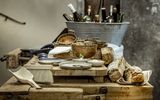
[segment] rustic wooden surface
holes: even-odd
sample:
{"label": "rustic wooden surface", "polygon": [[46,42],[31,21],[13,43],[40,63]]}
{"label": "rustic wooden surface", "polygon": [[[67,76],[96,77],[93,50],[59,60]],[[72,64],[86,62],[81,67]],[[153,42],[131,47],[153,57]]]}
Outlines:
{"label": "rustic wooden surface", "polygon": [[107,100],[105,98],[105,94],[97,94],[95,95],[85,95],[83,96],[83,100],[98,100],[95,98],[100,98],[100,100]]}
{"label": "rustic wooden surface", "polygon": [[90,84],[92,83],[86,84],[87,83],[83,84],[69,84],[63,83],[65,84],[52,84],[53,87],[77,87],[82,88],[84,92],[83,94],[89,95],[98,94],[99,94],[100,88],[103,87],[107,88],[108,92],[106,94],[106,100],[152,100],[152,96],[153,86],[149,84],[148,84],[144,86],[140,86],[126,85],[120,85],[116,83],[102,83]]}
{"label": "rustic wooden surface", "polygon": [[[100,96],[103,98],[105,97],[106,98],[101,100],[105,100],[147,100],[152,100],[152,94],[153,86],[149,84],[142,86],[124,85],[120,85],[116,83],[59,83],[50,85],[46,85],[42,84],[41,83],[42,89],[37,89],[33,88],[26,84],[27,85],[22,84],[18,84],[16,80],[13,77],[3,85],[0,88],[0,92],[1,98],[6,97],[6,95],[12,94],[17,95],[21,95],[23,99],[24,98],[28,98],[28,100],[34,100],[38,98],[40,100],[50,100],[54,98],[54,100],[87,100],[86,98],[88,98],[88,100],[94,100],[96,96]],[[100,91],[102,87],[107,89],[107,92],[105,92],[105,96],[104,96],[102,91],[101,93]]]}
{"label": "rustic wooden surface", "polygon": [[28,100],[37,100],[35,99],[42,100],[82,100],[83,96],[83,90],[80,88],[46,88],[38,89],[38,90],[34,88],[31,88],[29,92],[28,98],[30,99]]}
{"label": "rustic wooden surface", "polygon": [[59,87],[45,88],[44,87],[41,89],[36,89],[31,87],[30,85],[17,83],[17,80],[13,77],[3,85],[0,88],[0,100],[7,100],[12,96],[14,98],[20,98],[17,100],[37,100],[35,99],[42,100],[54,100],[52,99],[57,100],[82,100],[83,96],[83,89],[79,88],[70,88],[64,87],[66,88],[62,87],[64,88]]}
{"label": "rustic wooden surface", "polygon": [[[30,87],[29,85],[19,84],[17,85],[15,78],[12,78],[4,84],[0,89],[0,95],[3,95],[5,98],[5,95],[12,93],[12,94],[17,93],[18,93],[22,95],[26,94],[26,95],[22,97],[29,98],[29,100],[35,100],[38,96],[40,100],[50,100],[54,97],[55,99],[53,100],[61,100],[63,99],[68,100],[74,100],[76,96],[76,100],[82,100],[82,96],[84,99],[84,100],[88,100],[86,98],[89,100],[93,100],[95,99],[88,99],[90,98],[95,98],[96,95],[100,95],[100,88],[107,88],[107,93],[105,94],[105,98],[107,98],[103,100],[125,100],[123,99],[130,100],[152,100],[152,92],[153,88],[152,85],[148,84],[144,86],[123,85],[120,85],[116,83],[80,83],[82,84],[75,83],[77,84],[69,83],[59,83],[50,85],[40,85],[44,88],[42,89],[37,89],[39,90]],[[104,98],[104,95],[102,95],[100,96]],[[15,94],[17,95],[19,94]],[[83,93],[83,97],[82,95]],[[59,98],[63,98],[61,99]]]}
{"label": "rustic wooden surface", "polygon": [[28,94],[29,89],[31,86],[30,85],[18,83],[16,78],[14,77],[11,78],[4,84],[0,87],[0,94],[11,94],[9,93],[14,94],[22,94],[20,95],[24,94]]}
{"label": "rustic wooden surface", "polygon": [[51,65],[47,64],[42,64],[38,63],[38,59],[36,56],[34,57],[25,65],[23,66],[30,70],[36,70],[38,71],[40,69],[46,70],[50,70],[52,73],[53,77],[53,81],[56,82],[70,82],[68,83],[73,82],[80,82],[81,80],[82,84],[85,80],[86,82],[84,83],[86,83],[90,80],[88,79],[80,79],[82,80],[72,78],[72,76],[93,76],[90,78],[93,78],[94,82],[95,82],[99,83],[104,82],[104,76],[108,75],[107,74],[107,67],[104,66],[100,67],[93,67],[89,69],[85,70],[76,70],[62,69],[58,66],[54,66],[50,64]]}
{"label": "rustic wooden surface", "polygon": [[106,76],[107,74],[107,68],[105,66],[101,67],[92,67],[91,69],[85,70],[70,70],[62,69],[59,67],[54,66],[54,68],[53,66],[51,70],[53,74],[53,76]]}
{"label": "rustic wooden surface", "polygon": [[20,48],[18,48],[10,52],[6,55],[8,57],[6,61],[6,64],[7,68],[17,68],[19,65],[19,56],[21,52]]}
{"label": "rustic wooden surface", "polygon": [[[6,98],[6,95],[15,94],[13,95],[18,95],[19,98],[23,98],[22,100],[28,99],[29,100],[34,100],[38,98],[40,100],[50,100],[54,98],[54,100],[96,100],[97,95],[98,96],[102,99],[100,100],[125,100],[123,99],[130,100],[152,100],[152,96],[153,86],[149,84],[143,86],[125,85],[120,85],[116,83],[79,83],[64,83],[58,82],[60,83],[54,83],[49,85],[45,84],[41,84],[39,85],[43,88],[41,90],[37,90],[26,84],[22,84],[18,83],[17,82],[15,78],[12,78],[0,87],[0,99],[2,98]],[[57,70],[60,72],[56,74],[53,73],[53,75],[57,75],[56,77],[62,76],[67,77],[64,75],[70,75],[74,77],[78,77],[75,75],[82,74],[84,73],[77,72],[76,74],[67,72],[60,71],[64,69],[60,69],[58,66],[46,65],[41,67],[43,67],[48,66],[52,71]],[[36,68],[37,66],[38,68],[40,64],[38,62],[38,66],[36,61],[32,59],[30,62],[31,66]],[[94,72],[89,75],[101,75],[101,73],[98,73],[98,74]],[[88,70],[95,70],[95,68],[92,68]],[[102,66],[99,70],[101,69],[102,71],[103,67]],[[86,73],[83,74],[86,75]],[[87,77],[89,76],[84,76]]]}
{"label": "rustic wooden surface", "polygon": [[39,70],[39,68],[44,69],[50,69],[52,72],[54,77],[55,76],[106,76],[107,74],[107,68],[105,66],[99,67],[93,67],[87,70],[74,70],[62,69],[58,66],[49,65],[45,64],[39,64],[38,61],[37,57],[34,57],[25,65],[24,66],[30,69],[34,69],[38,68]]}

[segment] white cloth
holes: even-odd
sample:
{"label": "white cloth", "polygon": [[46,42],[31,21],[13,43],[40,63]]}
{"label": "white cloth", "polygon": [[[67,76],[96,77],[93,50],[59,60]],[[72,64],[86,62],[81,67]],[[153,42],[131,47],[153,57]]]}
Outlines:
{"label": "white cloth", "polygon": [[114,51],[114,59],[117,59],[123,57],[124,46],[122,44],[120,47],[114,44],[108,43],[108,47],[111,47]]}
{"label": "white cloth", "polygon": [[66,46],[68,47],[64,46],[58,46],[60,47],[55,47],[55,48],[49,51],[49,55],[59,54],[64,53],[70,52],[72,50],[71,47],[72,46]]}

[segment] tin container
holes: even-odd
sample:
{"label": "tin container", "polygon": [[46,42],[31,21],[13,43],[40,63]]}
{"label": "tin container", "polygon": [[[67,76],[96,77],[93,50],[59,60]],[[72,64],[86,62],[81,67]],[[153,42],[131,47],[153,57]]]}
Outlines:
{"label": "tin container", "polygon": [[123,39],[123,38],[125,34],[129,24],[130,24],[129,22],[115,23],[103,23],[87,22],[88,23],[84,22],[75,22],[69,21],[71,22],[66,22],[68,28],[74,30],[76,34],[77,37],[80,38],[84,38],[84,39],[88,37],[88,38],[97,37],[101,39],[101,40],[106,42],[108,43],[112,43],[116,45],[121,46]]}

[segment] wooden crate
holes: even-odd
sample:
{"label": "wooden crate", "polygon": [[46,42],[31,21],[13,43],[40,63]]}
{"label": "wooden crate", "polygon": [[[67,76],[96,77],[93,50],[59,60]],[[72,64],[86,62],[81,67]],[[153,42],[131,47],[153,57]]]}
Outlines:
{"label": "wooden crate", "polygon": [[116,83],[55,83],[51,85],[40,84],[41,87],[42,85],[42,89],[36,89],[26,84],[22,84],[18,83],[16,79],[13,77],[9,80],[6,83],[0,87],[0,100],[9,100],[12,98],[16,98],[16,100],[37,100],[35,99],[42,100],[152,100],[152,96],[153,86],[149,84],[142,86],[124,85],[120,85]]}

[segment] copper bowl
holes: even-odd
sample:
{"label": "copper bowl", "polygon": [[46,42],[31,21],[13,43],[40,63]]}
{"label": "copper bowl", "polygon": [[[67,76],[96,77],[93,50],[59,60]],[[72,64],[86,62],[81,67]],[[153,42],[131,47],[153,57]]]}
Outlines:
{"label": "copper bowl", "polygon": [[97,48],[97,44],[81,44],[73,43],[72,46],[73,55],[77,57],[79,57],[83,56],[84,58],[88,58],[92,57],[96,54]]}

